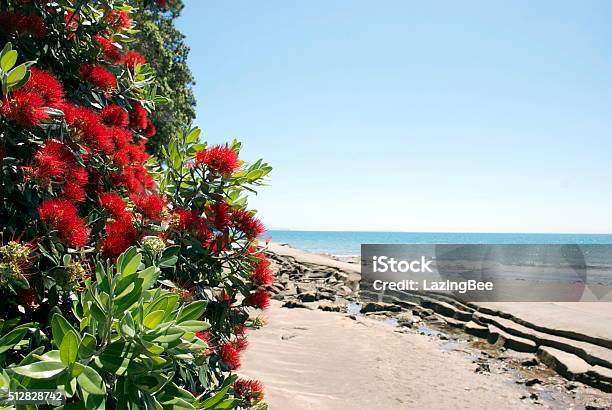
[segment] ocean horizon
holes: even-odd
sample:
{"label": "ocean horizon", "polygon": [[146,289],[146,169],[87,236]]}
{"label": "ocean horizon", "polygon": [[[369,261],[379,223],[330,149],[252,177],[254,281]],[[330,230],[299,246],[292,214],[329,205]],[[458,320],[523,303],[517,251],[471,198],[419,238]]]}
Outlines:
{"label": "ocean horizon", "polygon": [[291,230],[278,230],[270,229],[264,234],[263,238],[270,238],[277,243],[286,243],[293,247],[310,252],[328,254],[336,256],[359,256],[361,244],[574,244],[578,245],[589,244],[612,244],[612,234],[530,233],[478,233],[434,232],[386,232],[364,231],[313,231]]}

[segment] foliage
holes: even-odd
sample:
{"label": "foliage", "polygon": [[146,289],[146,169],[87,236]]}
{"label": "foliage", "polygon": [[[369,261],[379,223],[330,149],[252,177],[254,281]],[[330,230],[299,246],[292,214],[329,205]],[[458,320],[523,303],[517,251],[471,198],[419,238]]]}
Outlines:
{"label": "foliage", "polygon": [[151,153],[159,153],[162,146],[166,146],[173,136],[179,132],[185,124],[191,123],[195,116],[195,100],[192,89],[194,82],[193,77],[187,65],[187,57],[190,49],[183,41],[184,35],[178,31],[174,25],[174,20],[179,16],[183,6],[183,2],[179,0],[174,0],[167,3],[161,12],[149,9],[135,15],[134,18],[139,30],[134,36],[137,40],[134,44],[135,49],[143,54],[149,61],[154,62],[153,67],[156,74],[158,89],[162,95],[171,96],[169,103],[159,107],[152,115],[152,119],[157,131],[156,137],[151,139],[147,145]]}
{"label": "foliage", "polygon": [[[105,0],[89,2],[5,2],[0,18],[0,45],[6,44],[0,56],[0,78],[3,88],[0,110],[0,296],[4,302],[0,315],[0,388],[60,388],[68,394],[67,408],[162,408],[265,408],[259,382],[237,379],[231,372],[240,366],[240,352],[247,347],[246,331],[263,325],[253,310],[266,308],[269,298],[265,288],[273,281],[268,263],[256,242],[265,229],[248,207],[246,193],[262,185],[271,168],[260,160],[250,166],[239,160],[240,143],[210,147],[200,141],[200,130],[187,128],[172,135],[158,157],[150,157],[143,148],[152,130],[149,115],[169,100],[161,94],[157,74],[138,53],[128,50],[138,29],[131,17],[143,12],[134,2]],[[148,4],[146,13],[164,13],[158,4]]]}

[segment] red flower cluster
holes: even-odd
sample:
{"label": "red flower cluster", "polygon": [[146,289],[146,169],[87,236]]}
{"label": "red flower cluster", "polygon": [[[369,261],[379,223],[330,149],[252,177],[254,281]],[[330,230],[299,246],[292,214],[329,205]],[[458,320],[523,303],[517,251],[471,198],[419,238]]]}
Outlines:
{"label": "red flower cluster", "polygon": [[132,221],[130,213],[127,213],[113,221],[106,224],[105,229],[107,235],[102,244],[103,253],[107,256],[115,258],[128,248],[135,244],[138,234],[137,230]]}
{"label": "red flower cluster", "polygon": [[119,106],[114,104],[104,107],[100,112],[100,119],[106,126],[110,127],[114,126],[119,127],[126,127],[129,122],[128,114],[126,110]]}
{"label": "red flower cluster", "polygon": [[72,130],[72,136],[76,141],[80,141],[93,151],[98,152],[100,151],[106,154],[112,153],[115,148],[109,134],[109,130],[102,124],[98,115],[94,110],[84,107],[75,106],[67,103],[62,106],[66,122]]}
{"label": "red flower cluster", "polygon": [[172,220],[174,227],[180,231],[184,231],[192,234],[199,240],[200,240],[205,247],[210,245],[213,235],[206,222],[197,211],[183,208],[174,208]]}
{"label": "red flower cluster", "polygon": [[251,213],[242,209],[238,209],[233,211],[231,215],[231,222],[233,227],[242,232],[250,239],[253,239],[259,236],[265,232],[265,228],[259,219],[255,218]]}
{"label": "red flower cluster", "polygon": [[50,199],[43,202],[38,209],[39,215],[43,222],[53,227],[58,231],[58,235],[61,241],[68,246],[77,247],[81,247],[86,245],[89,239],[89,230],[83,220],[79,217],[77,209],[73,203],[64,199]]}
{"label": "red flower cluster", "polygon": [[130,127],[136,130],[146,129],[148,124],[148,116],[147,112],[140,103],[136,103],[129,115],[130,119]]}
{"label": "red flower cluster", "polygon": [[42,98],[44,106],[56,108],[64,101],[64,91],[61,82],[54,76],[48,72],[35,67],[30,67],[30,78],[21,90],[38,94]]}
{"label": "red flower cluster", "polygon": [[218,201],[212,204],[211,204],[206,207],[206,214],[208,219],[211,220],[215,228],[222,231],[228,228],[230,224],[229,205],[224,201]]}
{"label": "red flower cluster", "polygon": [[53,183],[62,185],[64,197],[75,202],[83,202],[86,196],[85,187],[88,181],[89,177],[86,169],[78,164],[71,150],[64,144],[54,139],[50,139],[36,152],[32,166],[28,170],[40,184],[46,184]]}
{"label": "red flower cluster", "polygon": [[234,382],[233,389],[236,395],[247,401],[260,401],[264,399],[263,388],[261,382],[255,380],[239,379]]}
{"label": "red flower cluster", "polygon": [[260,260],[255,264],[255,268],[251,275],[252,280],[256,285],[263,286],[267,286],[273,284],[273,274],[270,268],[270,262],[266,257],[262,255]]}
{"label": "red flower cluster", "polygon": [[44,107],[50,107],[57,108],[62,104],[64,96],[64,91],[62,85],[54,76],[47,72],[32,66],[30,70],[30,77],[26,84],[20,89],[5,97],[0,106],[0,114],[22,126],[28,128],[32,128],[38,125],[49,116]]}
{"label": "red flower cluster", "polygon": [[47,30],[44,21],[41,17],[16,11],[12,12],[0,12],[0,30],[5,33],[30,34],[35,38],[39,40],[43,39],[47,35]]}
{"label": "red flower cluster", "polygon": [[210,332],[206,331],[199,331],[195,333],[195,335],[196,337],[203,341],[208,342],[210,341]]}
{"label": "red flower cluster", "polygon": [[27,91],[20,89],[5,97],[0,106],[0,115],[16,122],[17,124],[26,128],[32,128],[38,125],[49,116],[44,107],[45,106],[43,98],[36,93]]}
{"label": "red flower cluster", "polygon": [[117,31],[120,31],[128,28],[132,25],[132,21],[128,13],[124,11],[115,10],[111,10],[111,12],[107,15],[105,19],[111,28]]}
{"label": "red flower cluster", "polygon": [[64,23],[66,26],[66,30],[68,33],[67,38],[71,40],[75,38],[75,33],[78,28],[80,20],[80,14],[73,12],[67,12],[64,16]]}
{"label": "red flower cluster", "polygon": [[94,41],[99,45],[102,51],[105,58],[109,61],[115,64],[120,64],[124,62],[125,57],[119,48],[110,40],[100,34],[96,34],[94,37]]}
{"label": "red flower cluster", "polygon": [[264,289],[259,289],[252,293],[245,299],[244,304],[248,306],[254,307],[260,309],[265,309],[269,306],[270,300],[270,296]]}
{"label": "red flower cluster", "polygon": [[229,176],[239,168],[240,164],[237,153],[227,146],[214,146],[207,149],[197,152],[195,159],[197,165],[205,165],[211,172],[225,176]]}
{"label": "red flower cluster", "polygon": [[114,218],[120,219],[128,215],[128,213],[125,202],[123,200],[117,193],[111,192],[107,192],[99,195],[99,201],[100,205],[110,213]]}
{"label": "red flower cluster", "polygon": [[137,211],[147,218],[153,221],[161,221],[167,208],[166,202],[163,195],[151,194],[149,195],[133,195],[129,198],[134,202]]}
{"label": "red flower cluster", "polygon": [[139,53],[134,51],[127,52],[124,58],[124,62],[125,66],[131,69],[133,69],[136,65],[141,64],[146,64],[146,59],[143,55]]}
{"label": "red flower cluster", "polygon": [[231,370],[235,370],[239,368],[241,364],[239,351],[236,348],[233,343],[222,343],[218,348],[218,353],[221,359],[227,367]]}
{"label": "red flower cluster", "polygon": [[117,89],[117,79],[112,73],[102,66],[100,65],[82,64],[79,70],[81,78],[91,83],[91,84],[105,92],[110,92]]}

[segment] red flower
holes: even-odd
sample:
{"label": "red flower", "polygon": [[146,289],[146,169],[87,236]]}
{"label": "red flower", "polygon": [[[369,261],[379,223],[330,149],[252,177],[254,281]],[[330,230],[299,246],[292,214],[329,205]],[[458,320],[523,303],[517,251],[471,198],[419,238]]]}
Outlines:
{"label": "red flower", "polygon": [[248,342],[246,338],[242,337],[240,337],[233,342],[234,347],[240,352],[246,350],[246,349],[248,346]]}
{"label": "red flower", "polygon": [[201,340],[207,342],[209,342],[210,338],[210,333],[207,331],[199,331],[195,333],[195,336]]}
{"label": "red flower", "polygon": [[141,54],[137,52],[133,51],[128,51],[130,52],[127,52],[123,61],[126,67],[133,69],[136,65],[141,64],[146,64],[146,58]]}
{"label": "red flower", "polygon": [[167,5],[167,0],[157,0],[157,3],[159,7],[166,7]]}
{"label": "red flower", "polygon": [[232,224],[237,230],[241,231],[246,234],[248,238],[253,239],[259,236],[265,232],[265,228],[261,221],[256,218],[249,212],[245,210],[239,209],[232,212],[231,217]]}
{"label": "red flower", "polygon": [[262,383],[256,380],[239,379],[234,382],[233,389],[236,395],[247,401],[260,401],[264,399]]}
{"label": "red flower", "polygon": [[115,147],[111,138],[109,129],[103,125],[97,113],[89,108],[80,107],[70,104],[65,104],[61,107],[64,113],[67,124],[72,128],[74,139],[80,139],[91,149],[95,151],[101,151],[107,154],[112,153]]}
{"label": "red flower", "polygon": [[60,81],[50,73],[35,67],[30,67],[30,77],[29,79],[22,89],[25,91],[36,93],[42,98],[44,104],[49,107],[55,107],[63,101],[64,95],[63,87]]}
{"label": "red flower", "polygon": [[23,307],[25,310],[30,312],[36,310],[39,306],[37,299],[35,290],[31,288],[26,288],[28,289],[20,290],[17,294],[17,304]]}
{"label": "red flower", "polygon": [[122,198],[117,194],[113,192],[106,192],[99,195],[99,201],[100,205],[108,211],[117,219],[125,217],[127,213],[126,205]]}
{"label": "red flower", "polygon": [[0,30],[6,33],[15,33],[22,34],[27,33],[39,40],[43,39],[47,35],[47,30],[43,19],[39,16],[26,14],[21,12],[16,11],[14,12],[0,12]]}
{"label": "red flower", "polygon": [[241,364],[240,361],[240,357],[239,352],[232,343],[225,343],[220,345],[218,349],[218,353],[221,359],[227,367],[231,370],[235,370],[239,368]]}
{"label": "red flower", "polygon": [[138,196],[134,195],[130,197],[136,206],[136,210],[142,214],[146,217],[154,221],[161,221],[167,206],[165,199],[162,195],[150,194],[152,195],[142,195]]}
{"label": "red flower", "polygon": [[74,12],[67,12],[64,16],[64,23],[66,26],[66,30],[69,32],[67,36],[68,39],[72,39],[76,36],[74,32],[78,29],[80,18],[80,14],[78,14]]}
{"label": "red flower", "polygon": [[124,11],[115,10],[111,10],[111,11],[106,17],[106,21],[114,30],[119,31],[131,27],[132,21],[128,13]]}
{"label": "red flower", "polygon": [[41,185],[45,185],[51,182],[63,184],[63,192],[65,197],[73,201],[78,202],[84,201],[86,195],[85,190],[85,186],[88,182],[89,176],[85,168],[77,164],[74,156],[70,149],[64,144],[54,139],[50,139],[36,152],[32,165],[29,169],[31,173]]}
{"label": "red flower", "polygon": [[113,104],[105,107],[100,111],[100,118],[103,123],[108,126],[125,127],[129,124],[129,119],[127,111],[117,105]]}
{"label": "red flower", "polygon": [[136,103],[133,109],[130,113],[130,127],[134,129],[146,129],[148,124],[148,116],[147,112],[140,103]]}
{"label": "red flower", "polygon": [[80,75],[82,79],[88,81],[96,87],[101,89],[102,91],[109,92],[117,89],[117,80],[115,76],[109,71],[105,68],[99,65],[82,64],[79,69]]}
{"label": "red flower", "polygon": [[112,127],[110,130],[110,138],[114,145],[117,152],[121,152],[126,150],[129,145],[133,142],[133,133],[126,128],[116,127]]}
{"label": "red flower", "polygon": [[26,128],[32,128],[38,125],[44,120],[48,118],[48,113],[44,110],[45,103],[44,99],[37,93],[28,91],[21,89],[9,94],[2,102],[0,106],[0,114]]}
{"label": "red flower", "polygon": [[252,272],[251,277],[254,283],[260,286],[267,286],[273,284],[273,274],[270,268],[270,263],[267,258],[263,257],[255,266],[255,270]]}
{"label": "red flower", "polygon": [[104,55],[106,59],[115,64],[120,64],[124,62],[125,58],[119,47],[118,47],[110,40],[106,38],[100,34],[94,35],[94,39],[98,44],[101,48]]}
{"label": "red flower", "polygon": [[50,139],[35,153],[32,168],[32,172],[35,178],[43,183],[47,183],[54,178],[62,177],[67,169],[75,165],[74,158],[70,150],[66,145],[55,139]]}
{"label": "red flower", "polygon": [[266,309],[269,305],[270,300],[270,296],[264,289],[260,289],[255,292],[249,295],[245,300],[244,304],[247,306],[251,306],[260,309]]}
{"label": "red flower", "polygon": [[215,227],[219,230],[224,230],[230,225],[229,207],[225,201],[219,201],[207,206],[207,212],[208,218],[212,220]]}
{"label": "red flower", "polygon": [[136,241],[138,233],[132,222],[130,215],[128,214],[112,222],[106,223],[105,230],[107,235],[102,244],[103,253],[107,256],[114,257],[118,256],[128,248],[133,245]]}
{"label": "red flower", "polygon": [[68,246],[77,247],[85,246],[89,238],[89,230],[82,219],[78,215],[78,210],[70,201],[63,199],[51,199],[43,202],[38,210],[41,220],[45,223],[53,227],[58,231],[58,235],[61,241]]}
{"label": "red flower", "polygon": [[207,149],[197,152],[195,158],[198,165],[204,164],[211,172],[227,176],[230,175],[238,169],[240,165],[238,155],[230,148],[226,146],[214,146]]}
{"label": "red flower", "polygon": [[143,130],[142,135],[145,137],[151,137],[155,135],[157,131],[156,128],[150,118],[149,118],[147,123],[147,127]]}
{"label": "red flower", "polygon": [[84,187],[78,184],[71,181],[68,181],[63,188],[63,193],[64,197],[75,202],[84,202],[86,198],[86,193]]}

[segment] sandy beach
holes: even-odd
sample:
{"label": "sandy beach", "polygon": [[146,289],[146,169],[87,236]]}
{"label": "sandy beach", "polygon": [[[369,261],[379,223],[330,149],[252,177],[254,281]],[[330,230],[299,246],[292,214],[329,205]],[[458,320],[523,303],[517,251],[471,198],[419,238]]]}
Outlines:
{"label": "sandy beach", "polygon": [[[319,274],[329,268],[351,287],[359,277],[359,265],[271,243],[268,249],[280,261],[288,260],[291,264],[277,266],[281,283],[289,275],[293,279],[284,285],[286,296],[280,290],[272,304],[262,315],[268,323],[264,328],[251,333],[240,374],[245,377],[260,379],[265,386],[266,399],[272,409],[314,409],[507,408],[611,408],[612,395],[601,390],[562,376],[544,363],[546,356],[539,353],[542,349],[559,355],[572,370],[584,375],[596,369],[578,357],[546,347],[549,339],[558,336],[534,334],[533,351],[520,353],[511,348],[524,339],[500,331],[495,345],[488,344],[486,334],[483,339],[466,334],[466,330],[483,328],[496,333],[497,325],[511,331],[522,327],[514,321],[487,314],[502,308],[527,323],[535,322],[540,326],[593,337],[597,344],[561,338],[555,342],[576,344],[605,363],[608,359],[608,349],[599,345],[609,340],[612,317],[602,304],[530,304],[490,305],[484,312],[474,311],[470,325],[435,312],[423,322],[415,315],[421,310],[391,309],[396,312],[375,311],[363,314],[354,311],[354,306],[363,306],[356,292],[341,299],[350,304],[347,311],[339,308],[341,301],[324,300],[326,289],[322,282],[337,282]],[[314,275],[322,299],[311,300],[312,288],[304,289],[303,275]],[[414,313],[413,324],[398,327],[398,319]],[[598,366],[597,377],[604,378],[611,374],[606,366]],[[494,326],[486,328],[486,320],[493,320]],[[579,321],[575,327],[569,317]],[[528,367],[520,365],[532,362]]]}

